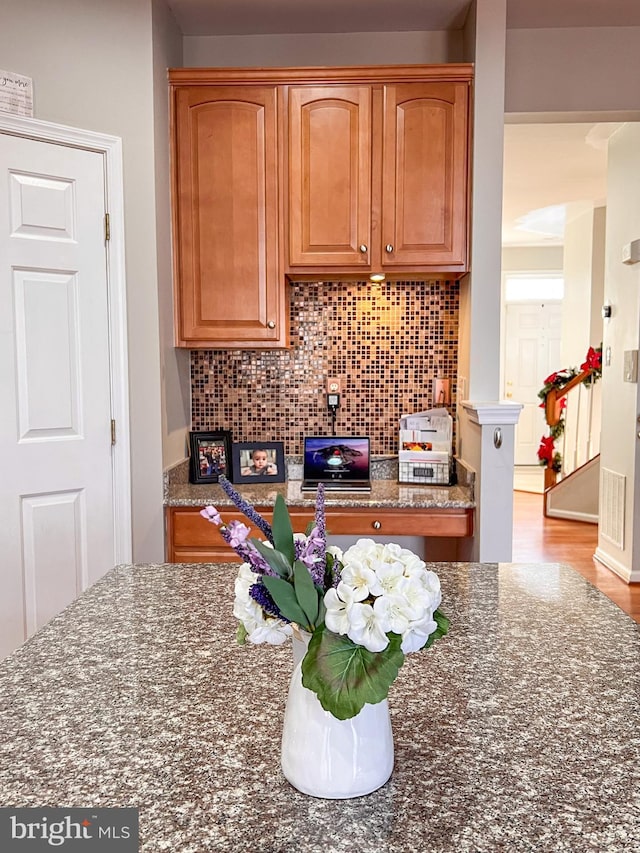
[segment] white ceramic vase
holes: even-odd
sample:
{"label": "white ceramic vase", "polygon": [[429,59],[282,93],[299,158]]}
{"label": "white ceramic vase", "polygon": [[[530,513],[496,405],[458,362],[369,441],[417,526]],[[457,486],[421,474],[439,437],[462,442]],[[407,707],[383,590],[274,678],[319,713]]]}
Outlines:
{"label": "white ceramic vase", "polygon": [[390,778],[394,761],[393,739],[387,699],[375,705],[366,704],[358,715],[348,720],[339,720],[323,709],[315,693],[302,686],[301,665],[311,635],[303,635],[303,640],[293,639],[294,669],[291,677],[283,727],[281,763],[284,776],[299,791],[319,798],[342,799],[365,795],[381,787]]}

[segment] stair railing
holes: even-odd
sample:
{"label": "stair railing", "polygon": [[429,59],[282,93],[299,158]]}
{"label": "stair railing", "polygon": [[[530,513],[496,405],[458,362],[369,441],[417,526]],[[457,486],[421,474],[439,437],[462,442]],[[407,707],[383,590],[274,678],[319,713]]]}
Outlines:
{"label": "stair railing", "polygon": [[[574,370],[560,372],[551,376],[546,382],[552,381],[538,395],[544,397],[545,420],[550,428],[551,436],[542,440],[538,454],[542,464],[546,465],[544,475],[544,490],[554,487],[559,475],[564,476],[577,468],[584,462],[591,458],[593,447],[592,431],[593,413],[593,395],[589,393],[589,400],[587,410],[587,432],[585,452],[585,459],[579,462],[580,396],[576,408],[574,432],[574,441],[569,454],[567,450],[567,438],[563,418],[568,412],[568,394],[576,388],[580,389],[584,385],[592,389],[602,374],[602,347],[594,349],[590,346],[586,360],[577,374]],[[561,434],[563,439],[562,454],[556,452],[554,444]],[[566,460],[573,455],[573,466],[567,471]],[[561,379],[568,375],[569,379],[561,385]]]}

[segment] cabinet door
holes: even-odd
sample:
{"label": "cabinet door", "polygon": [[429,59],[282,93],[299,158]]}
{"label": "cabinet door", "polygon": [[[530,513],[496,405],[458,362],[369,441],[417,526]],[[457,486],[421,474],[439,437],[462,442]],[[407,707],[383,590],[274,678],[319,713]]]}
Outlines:
{"label": "cabinet door", "polygon": [[293,86],[288,89],[289,143],[288,147],[289,249],[289,266],[366,267],[370,264],[371,134],[371,88],[367,86]]}
{"label": "cabinet door", "polygon": [[207,87],[189,86],[175,90],[174,115],[174,236],[178,341],[182,346],[244,346],[271,347],[286,344],[285,286],[279,279],[278,246],[278,170],[275,86],[235,86]]}
{"label": "cabinet door", "polygon": [[467,167],[468,83],[431,82],[388,85],[384,87],[384,131],[382,199],[382,262],[384,269],[396,265],[449,267],[467,269]]}

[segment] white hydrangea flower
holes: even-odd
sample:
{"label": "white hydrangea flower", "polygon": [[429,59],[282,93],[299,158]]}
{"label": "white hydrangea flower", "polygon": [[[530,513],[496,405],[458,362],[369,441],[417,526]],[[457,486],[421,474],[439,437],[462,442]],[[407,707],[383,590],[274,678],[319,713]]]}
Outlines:
{"label": "white hydrangea flower", "polygon": [[327,553],[332,555],[336,561],[341,562],[343,561],[343,553],[342,549],[335,545],[331,545],[326,548]]}
{"label": "white hydrangea flower", "polygon": [[408,631],[411,620],[408,604],[406,598],[400,594],[386,595],[376,599],[375,604],[380,614],[384,616],[386,622],[389,626],[388,630],[401,635]]}
{"label": "white hydrangea flower", "polygon": [[243,563],[240,567],[234,586],[235,596],[233,610],[233,614],[243,625],[247,633],[247,639],[251,642],[256,644],[264,642],[275,645],[283,643],[292,633],[292,628],[290,624],[265,613],[260,605],[249,594],[250,587],[257,582],[258,575],[252,571],[248,563]]}
{"label": "white hydrangea flower", "polygon": [[401,649],[405,654],[419,650],[425,645],[429,637],[437,628],[437,624],[433,618],[432,613],[428,613],[422,620],[410,623],[409,627],[402,635]]}
{"label": "white hydrangea flower", "polygon": [[364,647],[371,652],[381,652],[388,646],[389,640],[386,634],[390,629],[386,614],[379,603],[382,599],[378,598],[373,605],[360,603],[354,603],[349,610],[348,615],[350,624],[347,636],[356,643]]}
{"label": "white hydrangea flower", "polygon": [[364,562],[356,558],[348,558],[348,551],[345,557],[346,562],[341,574],[341,582],[351,587],[354,592],[355,600],[362,601],[371,595],[380,595],[382,591],[376,572]]}
{"label": "white hydrangea flower", "polygon": [[293,631],[291,624],[282,621],[273,617],[266,617],[263,622],[247,635],[247,639],[254,644],[266,643],[276,645],[282,644],[292,635]]}
{"label": "white hydrangea flower", "polygon": [[422,648],[437,626],[432,615],[441,602],[440,580],[435,573],[427,570],[425,562],[413,552],[394,543],[382,544],[370,539],[361,539],[344,552],[340,586],[326,594],[327,617],[325,621],[329,630],[347,635],[355,642],[372,651],[381,651],[388,646],[387,632],[394,632],[402,637],[402,651],[406,653]]}
{"label": "white hydrangea flower", "polygon": [[352,588],[341,581],[336,589],[331,588],[325,593],[324,600],[326,609],[325,620],[326,627],[335,634],[347,634],[349,627],[349,621],[348,612],[350,608],[356,600],[354,592]]}

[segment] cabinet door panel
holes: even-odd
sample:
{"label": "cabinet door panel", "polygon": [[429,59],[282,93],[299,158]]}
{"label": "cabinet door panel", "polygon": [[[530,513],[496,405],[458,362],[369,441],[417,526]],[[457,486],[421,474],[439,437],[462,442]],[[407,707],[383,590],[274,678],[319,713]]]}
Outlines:
{"label": "cabinet door panel", "polygon": [[382,262],[386,269],[395,265],[428,266],[467,265],[466,229],[467,209],[467,117],[468,87],[466,83],[448,83],[438,82],[389,85],[384,88],[384,132],[382,222]]}
{"label": "cabinet door panel", "polygon": [[316,87],[289,87],[289,262],[290,266],[313,265],[333,266],[356,265],[365,267],[369,264],[371,169],[371,92],[369,86],[355,87],[332,86]]}
{"label": "cabinet door panel", "polygon": [[286,336],[284,313],[284,288],[278,279],[278,213],[276,115],[276,87],[192,87],[176,91],[176,231],[179,337],[186,345],[208,341],[229,345],[257,342],[284,343]]}

